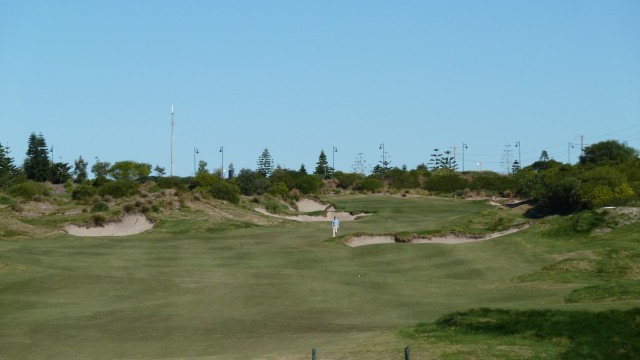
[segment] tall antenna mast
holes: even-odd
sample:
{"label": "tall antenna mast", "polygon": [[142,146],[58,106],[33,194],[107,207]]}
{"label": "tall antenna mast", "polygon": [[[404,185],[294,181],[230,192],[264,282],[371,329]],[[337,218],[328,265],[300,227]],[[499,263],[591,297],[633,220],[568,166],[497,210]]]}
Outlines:
{"label": "tall antenna mast", "polygon": [[174,174],[174,126],[175,122],[174,117],[174,108],[172,104],[171,109],[171,159],[171,175],[173,178]]}

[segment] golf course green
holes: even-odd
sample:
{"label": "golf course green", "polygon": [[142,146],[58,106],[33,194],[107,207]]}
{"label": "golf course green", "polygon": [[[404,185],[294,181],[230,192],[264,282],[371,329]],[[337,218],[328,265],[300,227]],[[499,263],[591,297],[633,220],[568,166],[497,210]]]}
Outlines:
{"label": "golf course green", "polygon": [[[411,359],[558,358],[573,344],[570,335],[549,339],[519,334],[460,333],[430,324],[448,314],[461,313],[474,309],[541,310],[589,314],[610,311],[626,311],[640,306],[640,225],[636,221],[609,227],[606,231],[575,231],[575,216],[558,216],[535,220],[525,218],[521,208],[498,207],[486,201],[380,195],[342,195],[322,198],[342,210],[369,214],[354,221],[342,221],[339,237],[331,238],[331,223],[280,220],[263,224],[229,220],[212,222],[193,209],[194,216],[160,217],[151,231],[125,237],[78,237],[63,233],[17,240],[0,238],[0,359],[310,359],[312,349],[317,349],[318,359],[401,359],[405,346],[411,348]],[[529,228],[496,238],[460,244],[397,243],[349,247],[343,242],[355,234],[424,234],[449,233],[486,234],[528,222]]]}

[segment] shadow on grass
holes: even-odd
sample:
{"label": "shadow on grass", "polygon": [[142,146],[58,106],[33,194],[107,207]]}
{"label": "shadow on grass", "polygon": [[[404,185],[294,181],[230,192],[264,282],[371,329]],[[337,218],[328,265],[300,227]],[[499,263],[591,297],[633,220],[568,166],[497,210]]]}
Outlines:
{"label": "shadow on grass", "polygon": [[560,339],[568,340],[566,348],[558,355],[563,359],[640,359],[640,307],[627,310],[611,310],[602,312],[546,310],[510,310],[481,308],[462,312],[456,312],[444,316],[432,324],[421,323],[403,334],[407,337],[420,338],[444,333],[454,337],[468,335],[485,335],[501,337],[517,336],[543,342],[551,342]]}

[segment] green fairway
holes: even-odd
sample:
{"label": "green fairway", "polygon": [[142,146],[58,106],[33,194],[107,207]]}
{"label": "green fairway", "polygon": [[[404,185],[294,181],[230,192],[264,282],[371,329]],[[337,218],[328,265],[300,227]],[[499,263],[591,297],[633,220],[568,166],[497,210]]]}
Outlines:
{"label": "green fairway", "polygon": [[[595,310],[639,306],[638,296],[605,301],[566,301],[574,289],[630,278],[601,272],[600,282],[587,274],[580,278],[548,268],[561,260],[559,254],[577,254],[598,266],[599,252],[614,248],[631,251],[639,239],[637,224],[597,237],[573,237],[552,229],[562,228],[562,219],[544,221],[516,233],[486,241],[464,244],[386,244],[352,248],[332,240],[329,222],[284,222],[276,225],[244,227],[220,224],[220,230],[190,231],[190,219],[163,220],[153,231],[140,235],[117,238],[79,238],[68,235],[19,241],[0,241],[0,359],[95,359],[222,358],[309,359],[312,347],[338,358],[351,358],[372,353],[387,354],[409,345],[415,349],[413,359],[428,358],[428,339],[398,337],[397,330],[423,322],[431,322],[448,313],[476,308]],[[359,220],[341,223],[341,234],[360,232],[375,234],[453,230],[481,232],[498,217],[522,221],[519,213],[510,209],[498,210],[483,202],[418,197],[408,198],[385,196],[328,197],[338,208],[372,213]],[[511,358],[525,357],[530,353],[513,351]],[[517,346],[534,346],[527,342]]]}

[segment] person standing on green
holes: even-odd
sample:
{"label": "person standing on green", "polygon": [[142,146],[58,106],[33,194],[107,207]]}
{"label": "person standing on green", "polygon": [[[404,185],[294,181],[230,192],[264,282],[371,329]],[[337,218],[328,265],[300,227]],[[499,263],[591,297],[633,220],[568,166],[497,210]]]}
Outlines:
{"label": "person standing on green", "polygon": [[332,221],[333,237],[334,237],[337,235],[340,222],[336,216],[335,215]]}

